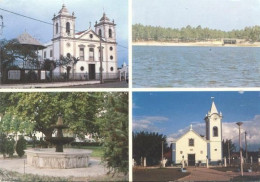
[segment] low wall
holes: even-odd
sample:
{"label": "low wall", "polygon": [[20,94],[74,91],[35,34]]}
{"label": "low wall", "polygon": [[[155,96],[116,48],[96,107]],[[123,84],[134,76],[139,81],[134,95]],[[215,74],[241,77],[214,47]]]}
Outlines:
{"label": "low wall", "polygon": [[74,149],[64,149],[64,152],[55,152],[55,149],[33,149],[29,150],[25,150],[25,151],[27,155],[27,163],[32,166],[39,168],[45,168],[62,169],[77,168],[81,168],[88,167],[89,163],[89,157],[92,151],[88,150]]}

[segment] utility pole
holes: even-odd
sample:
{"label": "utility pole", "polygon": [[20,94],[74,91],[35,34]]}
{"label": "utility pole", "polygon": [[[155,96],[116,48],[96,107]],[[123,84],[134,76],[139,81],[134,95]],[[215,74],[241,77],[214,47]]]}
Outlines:
{"label": "utility pole", "polygon": [[240,151],[240,164],[241,176],[243,176],[243,162],[242,159],[243,161],[242,151],[241,136],[240,126],[244,123],[240,122],[238,122],[236,123],[239,127],[239,137]]}
{"label": "utility pole", "polygon": [[164,142],[162,140],[162,164],[163,162],[163,144]]}
{"label": "utility pole", "polygon": [[[2,84],[3,69],[2,68],[2,45],[0,45],[0,84]],[[2,36],[3,28],[4,26],[3,17],[4,16],[0,15],[0,36]]]}
{"label": "utility pole", "polygon": [[100,84],[103,84],[103,73],[102,75],[103,69],[102,63],[103,59],[103,55],[102,42],[102,35],[100,35]]}
{"label": "utility pole", "polygon": [[228,140],[228,154],[229,158],[228,156],[229,162],[229,166],[230,164],[230,145],[229,147],[230,143],[230,140]]}
{"label": "utility pole", "polygon": [[247,137],[247,132],[245,130],[245,145],[246,159],[246,163],[248,159],[247,146],[247,140],[246,135]]}

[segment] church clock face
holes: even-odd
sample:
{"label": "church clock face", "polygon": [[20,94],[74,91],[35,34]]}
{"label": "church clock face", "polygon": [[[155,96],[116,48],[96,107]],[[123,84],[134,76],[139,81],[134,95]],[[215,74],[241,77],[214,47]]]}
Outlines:
{"label": "church clock face", "polygon": [[68,46],[66,47],[70,47],[71,45],[69,41],[66,45]]}

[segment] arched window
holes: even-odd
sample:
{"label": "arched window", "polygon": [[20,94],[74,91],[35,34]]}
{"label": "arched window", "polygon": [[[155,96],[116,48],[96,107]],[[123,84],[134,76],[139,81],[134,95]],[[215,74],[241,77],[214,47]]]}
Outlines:
{"label": "arched window", "polygon": [[58,34],[58,23],[56,23],[56,34]]}
{"label": "arched window", "polygon": [[67,57],[70,58],[71,58],[71,57],[70,53],[67,53]]}
{"label": "arched window", "polygon": [[112,29],[109,29],[109,38],[112,38]]}
{"label": "arched window", "polygon": [[190,138],[192,139],[189,139],[189,146],[194,146],[194,139]]}
{"label": "arched window", "polygon": [[102,32],[100,28],[99,31],[99,36],[102,36]]}
{"label": "arched window", "polygon": [[213,127],[213,137],[218,137],[218,128],[217,127]]}
{"label": "arched window", "polygon": [[66,24],[66,33],[68,33],[69,35],[70,31],[70,23],[68,21]]}

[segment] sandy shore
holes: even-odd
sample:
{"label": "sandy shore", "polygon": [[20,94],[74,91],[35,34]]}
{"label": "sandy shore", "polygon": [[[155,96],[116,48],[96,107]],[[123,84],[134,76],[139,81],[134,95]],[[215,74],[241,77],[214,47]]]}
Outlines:
{"label": "sandy shore", "polygon": [[224,45],[223,46],[222,41],[216,41],[198,42],[191,42],[187,43],[181,42],[161,42],[151,41],[143,42],[145,41],[142,41],[138,42],[133,42],[132,45],[137,46],[197,46],[214,47],[250,47],[260,47],[260,42],[256,42],[252,43],[243,41],[244,42],[239,42],[236,44],[228,44]]}

